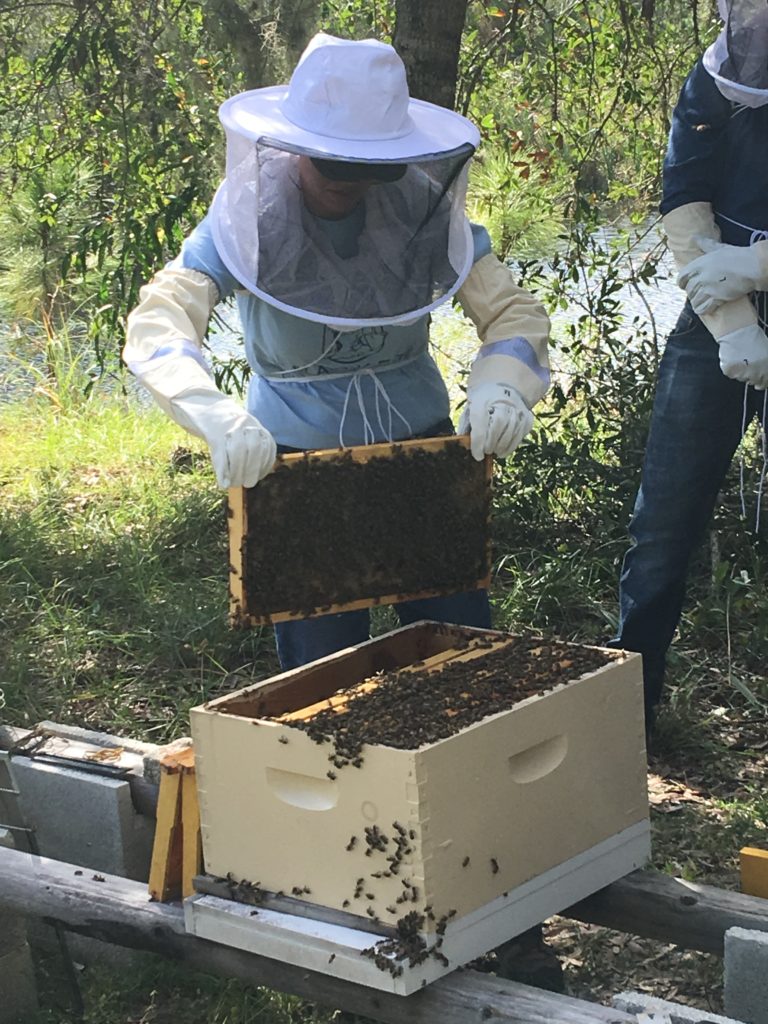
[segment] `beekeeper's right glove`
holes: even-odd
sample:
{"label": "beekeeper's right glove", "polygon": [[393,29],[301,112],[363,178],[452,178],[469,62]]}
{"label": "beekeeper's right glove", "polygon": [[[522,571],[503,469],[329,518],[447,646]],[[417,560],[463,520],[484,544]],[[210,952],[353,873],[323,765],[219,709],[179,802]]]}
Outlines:
{"label": "beekeeper's right glove", "polygon": [[768,389],[768,335],[756,324],[740,328],[718,339],[720,367],[725,376],[754,386],[759,389]]}
{"label": "beekeeper's right glove", "polygon": [[204,439],[208,445],[217,481],[220,487],[252,487],[272,469],[276,456],[276,444],[270,433],[236,402],[217,389],[202,355],[201,344],[210,315],[218,299],[216,285],[205,275],[194,270],[166,268],[141,289],[139,304],[128,318],[123,358],[131,371],[148,390],[168,416],[189,432]]}
{"label": "beekeeper's right glove", "polygon": [[247,412],[235,401],[219,392],[211,382],[208,387],[201,384],[185,391],[170,401],[170,415],[174,420],[191,433],[203,438],[208,445],[217,483],[223,488],[255,486],[273,468],[276,457],[276,444],[271,435],[258,420]]}

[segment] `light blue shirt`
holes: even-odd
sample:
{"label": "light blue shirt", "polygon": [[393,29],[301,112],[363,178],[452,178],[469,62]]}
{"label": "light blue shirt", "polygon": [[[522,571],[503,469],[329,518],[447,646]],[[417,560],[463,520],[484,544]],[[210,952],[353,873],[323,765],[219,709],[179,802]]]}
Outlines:
{"label": "light blue shirt", "polygon": [[[428,350],[430,317],[424,316],[407,325],[388,325],[343,331],[286,313],[243,289],[220,259],[207,217],[190,233],[173,265],[202,272],[215,281],[221,300],[236,295],[243,331],[246,357],[252,371],[247,398],[247,409],[269,429],[278,444],[298,448],[323,448],[401,439],[425,433],[449,416],[450,406],[446,385]],[[322,225],[339,255],[353,254],[358,226],[353,215],[344,221],[322,221]],[[476,261],[491,252],[490,240],[484,228],[472,224]]]}

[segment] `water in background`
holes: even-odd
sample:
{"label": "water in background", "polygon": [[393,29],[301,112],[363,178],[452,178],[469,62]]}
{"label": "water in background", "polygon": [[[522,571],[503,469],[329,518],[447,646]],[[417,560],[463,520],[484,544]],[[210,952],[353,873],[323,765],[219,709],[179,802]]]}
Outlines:
{"label": "water in background", "polygon": [[[624,286],[614,297],[621,303],[623,325],[619,333],[624,334],[629,345],[639,329],[649,333],[655,331],[660,344],[675,323],[684,297],[675,282],[675,273],[671,257],[665,251],[659,263],[659,275],[655,283]],[[433,354],[448,384],[454,405],[461,400],[460,382],[478,347],[478,339],[473,327],[450,303],[446,303],[433,314],[432,345]],[[33,337],[27,338],[19,327],[0,322],[0,401],[29,396],[40,381],[43,362],[40,343]],[[212,355],[223,362],[230,357],[242,357],[241,326],[237,309],[233,302],[219,305],[210,329],[208,342]],[[574,286],[573,301],[566,310],[558,309],[552,317],[554,339],[583,314],[588,304],[589,290],[598,283],[583,274],[579,284]],[[652,225],[640,233],[640,240],[627,248],[623,262],[627,270],[636,269],[649,253],[657,253],[660,241],[656,227]],[[621,236],[618,229],[606,228],[595,239],[602,248],[617,242]],[[145,402],[147,394],[128,379],[127,389]],[[558,355],[554,351],[554,360],[557,368]]]}

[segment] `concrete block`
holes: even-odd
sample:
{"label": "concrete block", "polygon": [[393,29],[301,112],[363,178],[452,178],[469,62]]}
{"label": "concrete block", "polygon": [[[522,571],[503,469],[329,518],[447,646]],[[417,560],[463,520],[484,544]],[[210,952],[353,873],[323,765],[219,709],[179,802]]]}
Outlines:
{"label": "concrete block", "polygon": [[41,855],[141,881],[148,879],[154,829],[153,822],[135,812],[128,781],[43,763],[28,758],[15,757],[13,763],[13,773],[21,795],[27,824],[33,827]]}
{"label": "concrete block", "polygon": [[724,997],[726,1012],[748,1024],[768,1024],[768,933],[736,927],[726,930],[724,960],[725,976]]}
{"label": "concrete block", "polygon": [[[24,823],[18,798],[11,792],[0,792],[0,826],[13,826],[15,830],[23,827]],[[0,753],[0,790],[13,790],[14,787],[6,759]],[[14,836],[17,849],[24,850],[28,849],[23,833],[14,830]]]}
{"label": "concrete block", "polygon": [[129,737],[117,736],[113,734],[91,730],[72,725],[64,725],[48,721],[42,721],[38,726],[39,730],[49,736],[58,737],[69,741],[74,744],[81,744],[105,748],[118,747],[127,752],[132,752],[142,757],[151,754],[159,749],[158,745]]}
{"label": "concrete block", "polygon": [[612,997],[612,1007],[626,1013],[637,1014],[640,1024],[675,1024],[743,1024],[743,1022],[692,1007],[686,1006],[641,993],[628,991]]}

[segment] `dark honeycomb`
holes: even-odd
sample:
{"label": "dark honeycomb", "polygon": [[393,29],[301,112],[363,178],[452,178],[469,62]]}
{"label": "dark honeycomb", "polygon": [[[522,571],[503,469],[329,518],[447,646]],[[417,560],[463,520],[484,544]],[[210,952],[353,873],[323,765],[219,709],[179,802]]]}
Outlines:
{"label": "dark honeycomb", "polygon": [[[561,684],[574,681],[621,657],[608,651],[521,635],[503,648],[492,649],[470,660],[449,661],[438,671],[401,670],[381,674],[374,689],[353,696],[342,711],[324,709],[308,719],[285,722],[292,727],[301,729],[318,742],[330,742],[333,750],[329,758],[338,768],[350,763],[360,767],[362,746],[376,744],[402,749],[415,749],[458,733],[464,728],[489,716],[508,709],[528,697],[546,692]],[[490,646],[490,640],[471,645],[475,650],[483,644]]]}
{"label": "dark honeycomb", "polygon": [[247,532],[242,545],[244,588],[247,614],[263,618],[278,612],[311,615],[356,601],[423,592],[450,593],[474,588],[489,572],[488,524],[490,509],[490,488],[484,463],[474,460],[466,447],[448,440],[440,450],[396,445],[391,456],[375,456],[365,462],[357,462],[348,451],[318,459],[311,454],[280,463],[270,475],[246,493]]}

